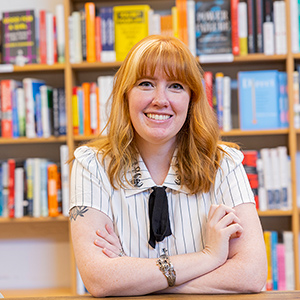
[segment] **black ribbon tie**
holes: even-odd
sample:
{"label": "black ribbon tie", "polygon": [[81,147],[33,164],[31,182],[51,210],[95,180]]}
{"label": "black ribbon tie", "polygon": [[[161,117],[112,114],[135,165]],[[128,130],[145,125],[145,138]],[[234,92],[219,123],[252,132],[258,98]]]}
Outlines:
{"label": "black ribbon tie", "polygon": [[150,233],[149,244],[155,249],[155,243],[163,240],[166,236],[170,236],[172,234],[170,226],[169,214],[168,209],[168,201],[165,189],[167,187],[153,187],[153,190],[149,198],[149,211],[150,229]]}

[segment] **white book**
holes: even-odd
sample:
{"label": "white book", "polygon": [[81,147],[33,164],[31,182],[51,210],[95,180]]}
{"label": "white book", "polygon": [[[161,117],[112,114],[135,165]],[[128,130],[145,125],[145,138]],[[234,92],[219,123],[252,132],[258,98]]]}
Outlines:
{"label": "white book", "polygon": [[73,20],[73,15],[72,15],[68,17],[68,22],[69,40],[69,59],[70,63],[74,63],[75,61],[75,54],[74,37]]}
{"label": "white book", "polygon": [[279,209],[281,209],[281,198],[280,193],[281,189],[280,178],[280,166],[278,149],[276,148],[272,148],[270,149],[271,163],[271,172],[273,184],[273,188],[274,204],[275,204],[274,208]]}
{"label": "white book", "polygon": [[24,89],[22,88],[17,88],[16,92],[17,98],[17,109],[18,115],[19,129],[19,133],[20,137],[26,136],[26,111],[25,98]]}
{"label": "white book", "polygon": [[224,76],[223,81],[223,131],[230,131],[232,128],[231,109],[231,78],[228,76]]}
{"label": "white book", "polygon": [[40,159],[38,158],[34,158],[33,167],[33,183],[34,181],[33,188],[33,217],[35,217],[37,218],[41,216],[41,178]]}
{"label": "white book", "polygon": [[290,0],[290,25],[291,43],[291,47],[292,53],[298,53],[299,51],[299,17],[298,0]]}
{"label": "white book", "polygon": [[238,33],[239,39],[247,39],[248,33],[248,24],[247,17],[248,19],[247,10],[247,3],[245,2],[239,2],[238,5]]}
{"label": "white book", "polygon": [[19,168],[15,168],[15,183],[14,187],[15,199],[15,213],[14,217],[17,218],[22,218],[24,214],[23,213],[24,192],[24,169],[21,167],[17,167]]}
{"label": "white book", "polygon": [[46,217],[49,215],[48,208],[48,165],[48,161],[45,159],[40,159],[40,190],[40,209],[41,215],[42,217]]}
{"label": "white book", "polygon": [[187,20],[188,34],[189,48],[191,52],[195,57],[196,55],[196,36],[195,23],[196,25],[195,16],[196,16],[195,9],[195,0],[187,0]]}
{"label": "white book", "polygon": [[261,158],[258,158],[256,162],[256,167],[258,175],[258,184],[259,182],[258,190],[259,208],[259,210],[264,211],[265,211],[268,209],[267,200],[267,195],[264,183],[264,177],[263,166],[263,162]]}
{"label": "white book", "polygon": [[278,54],[286,54],[287,52],[287,44],[286,23],[286,6],[285,1],[274,1],[273,5],[274,15],[275,36],[275,53]]}
{"label": "white book", "polygon": [[281,209],[291,209],[288,202],[288,198],[289,181],[290,177],[288,163],[289,165],[289,161],[287,153],[287,147],[285,146],[280,146],[282,147],[277,147],[278,156],[279,160],[279,167],[280,187],[280,191]]}
{"label": "white book", "polygon": [[263,163],[264,182],[266,191],[267,193],[267,203],[268,209],[274,209],[276,208],[274,198],[273,187],[273,183],[271,161],[270,149],[268,148],[262,148],[260,152]]}
{"label": "white book", "polygon": [[148,12],[148,35],[157,35],[161,34],[161,18],[159,14],[154,13],[154,11],[155,10],[151,9]]}
{"label": "white book", "polygon": [[91,89],[90,96],[90,126],[92,130],[93,131],[97,129],[98,121],[97,113],[98,109],[97,104],[97,99],[96,88],[95,91],[92,91]]}
{"label": "white book", "polygon": [[60,63],[64,63],[65,61],[65,25],[64,10],[64,6],[63,4],[59,4],[55,6],[56,16],[56,24],[57,42],[57,46],[58,62]]}
{"label": "white book", "polygon": [[264,22],[263,25],[263,42],[264,54],[267,55],[274,55],[275,53],[275,42],[274,23],[272,22]]}
{"label": "white book", "polygon": [[51,136],[51,124],[50,113],[48,103],[48,90],[50,87],[44,85],[40,87],[41,101],[41,113],[42,121],[43,137],[45,137],[46,138]]}
{"label": "white book", "polygon": [[111,94],[113,86],[113,76],[99,76],[97,80],[98,85],[99,89],[99,95],[100,103],[99,107],[100,113],[99,111],[100,119],[100,133],[105,128],[103,132],[104,136],[107,132],[105,127],[106,126],[110,112],[110,108],[108,105],[108,100]]}
{"label": "white book", "polygon": [[72,39],[73,41],[72,46],[75,49],[69,50],[73,52],[73,61],[71,62],[78,63],[82,62],[82,38],[81,23],[81,19],[80,12],[76,11],[75,10],[72,14]]}
{"label": "white book", "polygon": [[60,148],[60,154],[61,174],[61,178],[62,198],[62,211],[63,215],[68,217],[69,215],[69,165],[67,162],[69,158],[69,149],[67,145],[61,145]]}
{"label": "white book", "polygon": [[47,60],[47,64],[51,65],[54,64],[54,34],[53,13],[49,12],[46,12],[46,36],[47,50],[46,54]]}
{"label": "white book", "polygon": [[294,266],[295,268],[294,261],[294,243],[293,232],[289,231],[283,231],[283,242],[285,246],[285,265],[286,285],[286,290],[294,290],[295,288],[295,277]]}
{"label": "white book", "polygon": [[300,105],[299,106],[300,101],[299,96],[299,73],[298,71],[294,71],[293,74],[293,94],[294,112],[294,126],[296,129],[300,128],[300,116],[299,109],[298,109]]}

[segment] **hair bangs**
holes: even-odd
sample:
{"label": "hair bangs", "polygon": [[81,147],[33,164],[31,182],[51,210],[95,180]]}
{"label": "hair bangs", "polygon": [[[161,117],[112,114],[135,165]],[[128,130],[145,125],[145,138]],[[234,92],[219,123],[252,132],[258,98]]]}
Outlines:
{"label": "hair bangs", "polygon": [[160,47],[150,47],[144,51],[140,58],[136,71],[137,79],[149,76],[153,77],[157,69],[162,70],[168,79],[173,80],[178,80],[183,83],[187,83],[189,75],[187,76],[189,72],[187,67],[183,53],[174,45],[169,45],[166,43],[161,43]]}

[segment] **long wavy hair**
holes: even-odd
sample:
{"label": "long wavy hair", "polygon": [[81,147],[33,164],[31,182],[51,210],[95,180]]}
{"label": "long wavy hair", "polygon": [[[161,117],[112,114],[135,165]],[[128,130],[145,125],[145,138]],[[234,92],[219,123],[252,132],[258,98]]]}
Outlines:
{"label": "long wavy hair", "polygon": [[110,102],[111,112],[107,124],[107,136],[102,136],[86,144],[95,148],[101,153],[103,164],[105,157],[110,158],[107,167],[107,172],[112,186],[116,189],[124,186],[123,179],[129,184],[126,173],[132,169],[132,165],[138,157],[138,151],[135,141],[135,131],[130,119],[128,100],[128,93],[139,79],[149,74],[153,76],[157,68],[164,71],[167,77],[173,80],[178,80],[190,87],[191,95],[186,121],[177,135],[177,170],[181,180],[181,184],[186,186],[192,194],[200,192],[208,192],[213,183],[224,152],[221,146],[220,133],[215,114],[208,103],[202,83],[203,77],[203,72],[197,60],[191,53],[186,45],[176,38],[153,35],[142,40],[131,49],[115,76]]}

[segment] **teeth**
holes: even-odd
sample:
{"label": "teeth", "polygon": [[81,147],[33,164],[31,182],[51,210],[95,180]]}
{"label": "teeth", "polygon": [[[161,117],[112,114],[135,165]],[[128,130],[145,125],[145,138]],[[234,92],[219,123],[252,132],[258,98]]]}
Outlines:
{"label": "teeth", "polygon": [[170,118],[172,116],[168,115],[154,114],[146,114],[148,118],[156,120],[166,120]]}

